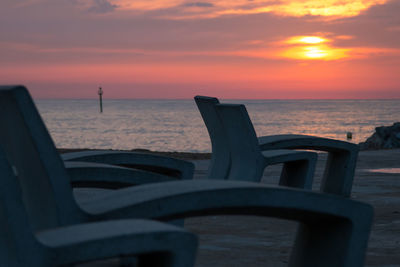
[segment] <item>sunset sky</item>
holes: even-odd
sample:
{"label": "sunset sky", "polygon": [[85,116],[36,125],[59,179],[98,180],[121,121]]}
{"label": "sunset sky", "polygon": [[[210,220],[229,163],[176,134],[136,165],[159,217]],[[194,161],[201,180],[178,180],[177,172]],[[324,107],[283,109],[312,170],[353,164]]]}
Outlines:
{"label": "sunset sky", "polygon": [[0,11],[0,84],[25,84],[35,98],[96,98],[99,85],[103,87],[105,98],[191,98],[197,94],[209,95],[224,98],[290,98],[400,98],[400,0],[219,0],[207,1],[161,0],[2,0]]}

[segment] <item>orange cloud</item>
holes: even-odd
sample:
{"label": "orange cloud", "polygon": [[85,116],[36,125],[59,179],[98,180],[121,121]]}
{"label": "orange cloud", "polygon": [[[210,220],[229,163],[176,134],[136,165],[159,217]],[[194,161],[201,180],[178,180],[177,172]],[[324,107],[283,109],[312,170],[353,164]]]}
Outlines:
{"label": "orange cloud", "polygon": [[334,17],[350,17],[359,15],[362,12],[375,5],[379,5],[388,2],[387,0],[303,0],[293,1],[287,0],[282,2],[282,4],[275,6],[273,12],[280,15],[293,16],[299,17],[309,15],[315,16]]}
{"label": "orange cloud", "polygon": [[286,40],[285,43],[290,44],[319,44],[324,43],[329,41],[331,41],[323,37],[315,36],[294,36],[296,37],[292,37]]}
{"label": "orange cloud", "polygon": [[[170,18],[180,19],[187,18],[199,18],[216,17],[224,15],[238,15],[247,14],[270,13],[282,16],[292,16],[296,17],[309,16],[317,16],[339,18],[356,16],[373,6],[387,3],[389,0],[283,0],[279,1],[271,0],[255,0],[251,1],[243,0],[228,0],[205,1],[194,4],[191,2],[183,0],[155,0],[151,1],[145,0],[109,0],[110,3],[114,5],[120,10],[126,10],[144,12],[174,8],[179,12],[174,15],[169,15]],[[90,6],[94,0],[77,0],[84,6]]]}

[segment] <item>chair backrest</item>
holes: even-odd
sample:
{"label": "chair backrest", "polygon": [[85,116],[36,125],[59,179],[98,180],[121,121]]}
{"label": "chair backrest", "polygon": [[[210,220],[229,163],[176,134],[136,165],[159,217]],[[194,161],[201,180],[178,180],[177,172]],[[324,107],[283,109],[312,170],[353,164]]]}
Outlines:
{"label": "chair backrest", "polygon": [[227,179],[229,173],[230,165],[230,153],[225,131],[220,121],[215,107],[219,102],[218,98],[203,96],[195,96],[194,99],[196,103],[205,124],[207,128],[210,138],[212,146],[212,153],[210,166],[208,170],[208,178],[213,179]]}
{"label": "chair backrest", "polygon": [[0,266],[38,266],[32,263],[37,261],[44,256],[42,248],[39,245],[31,230],[25,208],[22,199],[22,194],[17,179],[14,174],[10,165],[6,159],[5,155],[1,149],[0,152]]}
{"label": "chair backrest", "polygon": [[262,156],[256,133],[245,106],[240,104],[217,104],[216,107],[217,113],[222,124],[226,131],[226,138],[229,144],[229,149],[231,152],[231,168],[228,179],[231,180],[242,180],[244,176],[248,182],[253,180],[258,182],[264,168],[259,166],[264,166],[264,159]]}
{"label": "chair backrest", "polygon": [[21,187],[23,199],[28,215],[30,223],[34,231],[51,227],[70,224],[80,220],[84,213],[79,208],[73,198],[71,185],[62,161],[48,132],[26,88],[22,86],[0,86],[0,146],[4,151],[8,160],[16,173]]}

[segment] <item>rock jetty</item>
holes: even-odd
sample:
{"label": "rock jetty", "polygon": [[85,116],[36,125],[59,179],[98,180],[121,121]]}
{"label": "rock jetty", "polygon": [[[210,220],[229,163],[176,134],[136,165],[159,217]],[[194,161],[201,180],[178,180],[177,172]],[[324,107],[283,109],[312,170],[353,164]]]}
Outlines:
{"label": "rock jetty", "polygon": [[359,144],[361,150],[381,149],[385,149],[400,148],[400,122],[396,122],[391,126],[383,126],[375,128],[375,132],[366,141]]}

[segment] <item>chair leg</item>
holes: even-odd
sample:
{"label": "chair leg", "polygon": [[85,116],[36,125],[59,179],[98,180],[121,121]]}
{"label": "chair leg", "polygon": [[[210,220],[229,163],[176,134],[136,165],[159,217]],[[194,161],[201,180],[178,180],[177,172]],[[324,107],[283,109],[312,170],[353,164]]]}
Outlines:
{"label": "chair leg", "polygon": [[[152,254],[138,256],[137,264],[129,267],[156,267],[154,266],[161,267],[187,267],[183,265],[182,266],[182,262],[175,262],[173,258],[175,256],[169,253],[159,253],[158,255],[154,255],[154,253]],[[194,255],[190,255],[193,256],[194,258]]]}
{"label": "chair leg", "polygon": [[329,152],[323,177],[321,184],[321,191],[327,193],[331,193],[341,195],[346,197],[350,197],[353,182],[354,174],[356,166],[358,151],[337,151],[333,152]]}
{"label": "chair leg", "polygon": [[119,265],[122,267],[138,267],[138,258],[133,256],[121,256],[119,260]]}
{"label": "chair leg", "polygon": [[294,247],[291,256],[289,264],[290,267],[335,267],[339,266],[344,267],[362,267],[365,259],[365,252],[368,242],[368,235],[365,235],[365,231],[369,231],[371,225],[365,224],[361,221],[355,223],[345,219],[337,219],[331,220],[327,219],[317,223],[302,223],[299,225]]}
{"label": "chair leg", "polygon": [[279,185],[292,187],[306,189],[312,189],[312,184],[315,170],[316,160],[300,160],[298,161],[284,162],[280,178]]}

